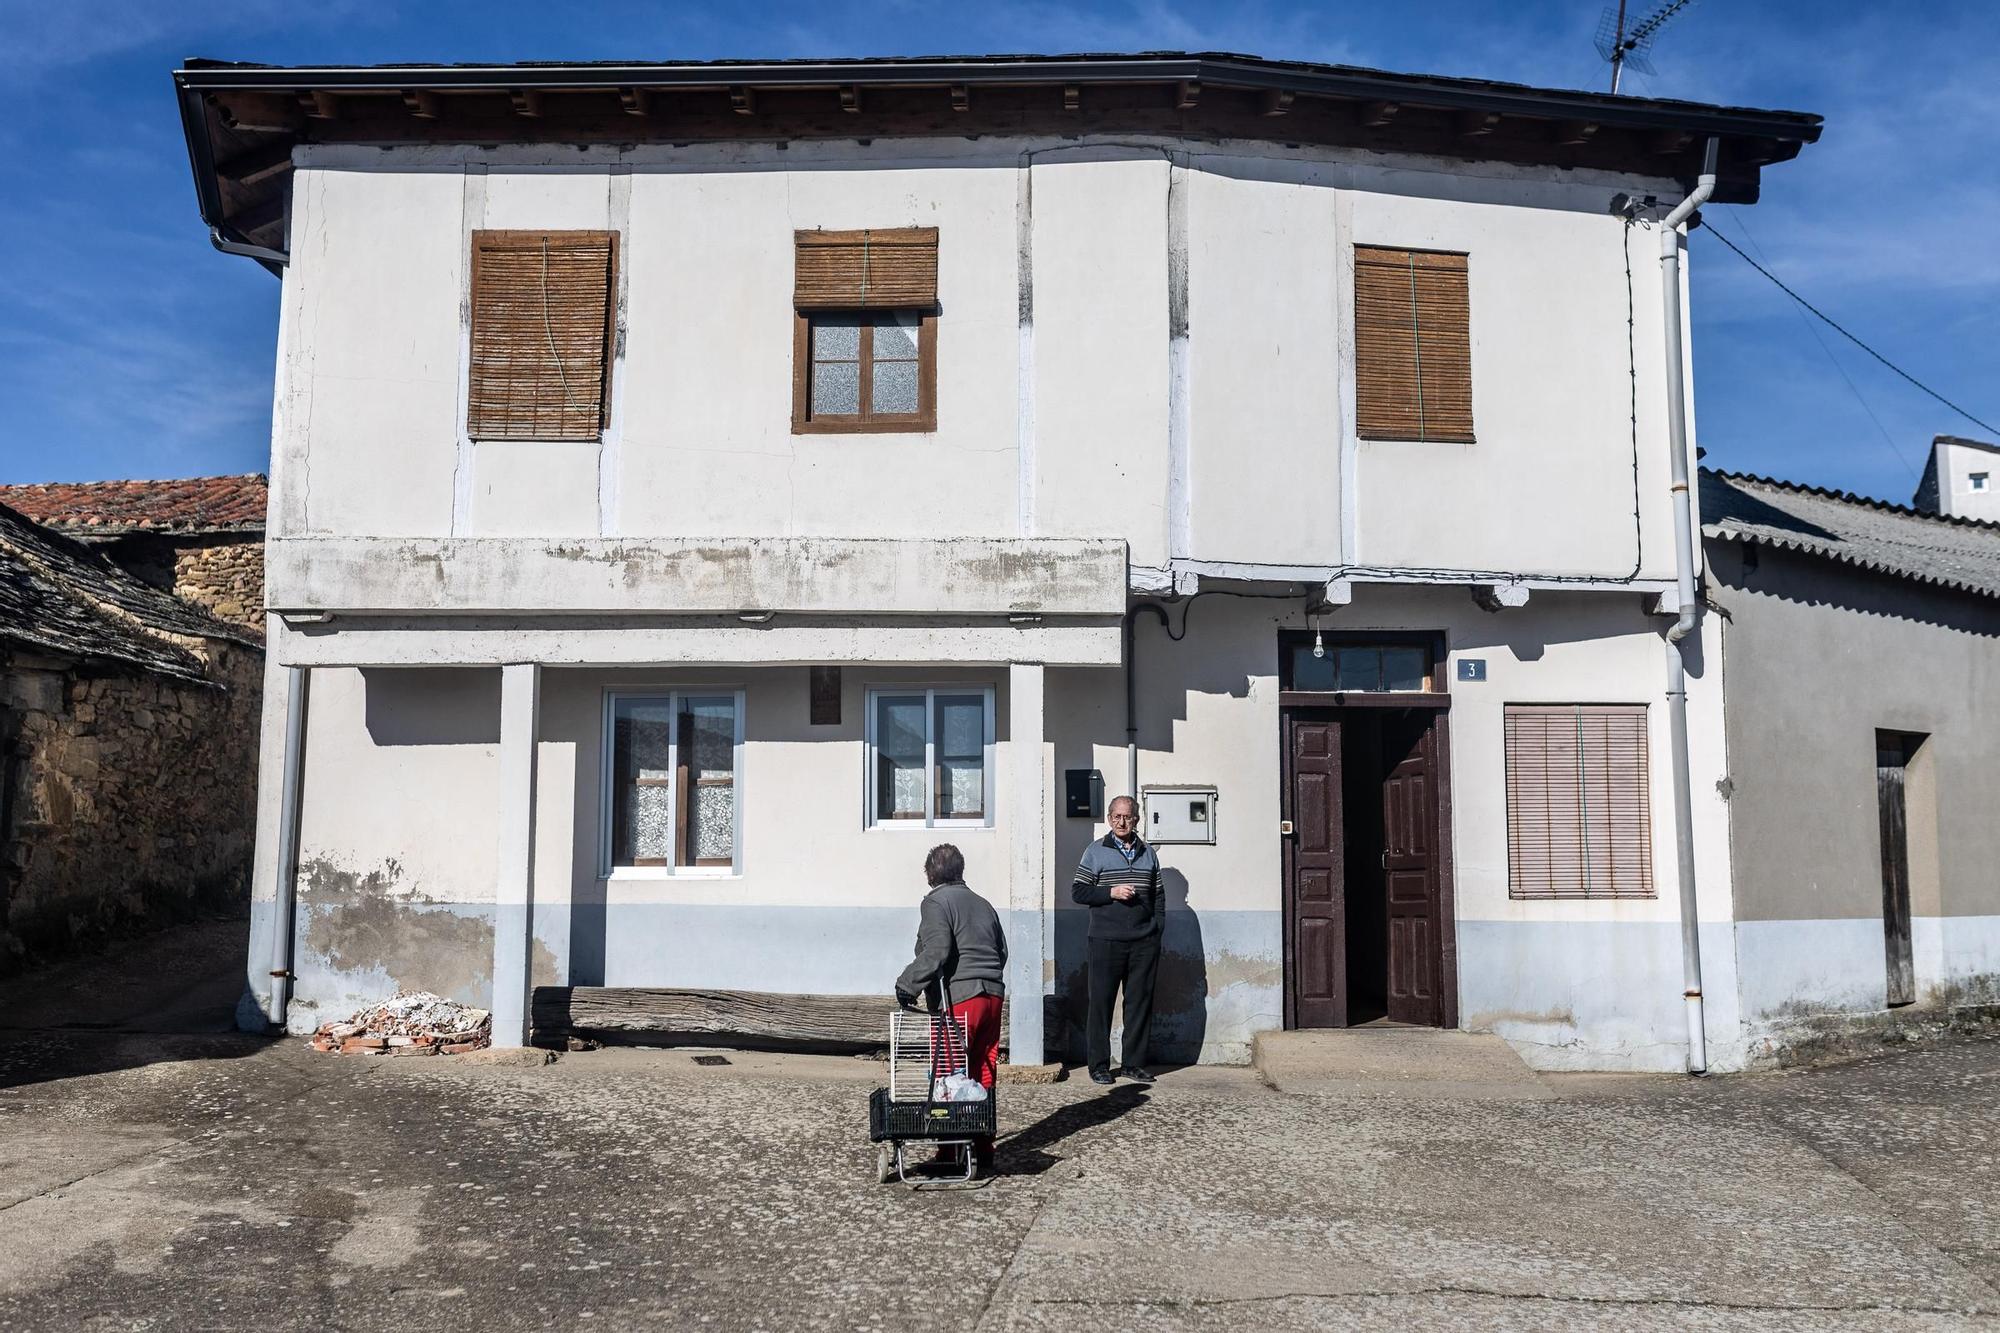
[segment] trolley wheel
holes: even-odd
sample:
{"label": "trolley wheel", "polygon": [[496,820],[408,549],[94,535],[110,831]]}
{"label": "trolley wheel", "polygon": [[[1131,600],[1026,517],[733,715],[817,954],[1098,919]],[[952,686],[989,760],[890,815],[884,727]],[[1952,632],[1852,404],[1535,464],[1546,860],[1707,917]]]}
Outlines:
{"label": "trolley wheel", "polygon": [[892,1142],[884,1141],[877,1145],[876,1162],[876,1176],[878,1183],[886,1184],[895,1182],[898,1175],[896,1163],[896,1148]]}

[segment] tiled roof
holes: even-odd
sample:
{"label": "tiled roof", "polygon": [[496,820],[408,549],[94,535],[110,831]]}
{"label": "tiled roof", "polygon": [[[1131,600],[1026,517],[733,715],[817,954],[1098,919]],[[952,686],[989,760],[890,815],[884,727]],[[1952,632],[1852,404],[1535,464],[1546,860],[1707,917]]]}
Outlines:
{"label": "tiled roof", "polygon": [[153,481],[140,480],[0,486],[0,503],[44,525],[77,535],[116,535],[146,532],[184,533],[261,531],[266,523],[267,479],[260,474]]}
{"label": "tiled roof", "polygon": [[32,522],[0,504],[0,642],[54,655],[111,663],[196,680],[204,679],[203,665],[195,653],[164,635],[257,644],[256,637],[132,576],[92,548]]}
{"label": "tiled roof", "polygon": [[1896,577],[1992,597],[2000,597],[2000,524],[1940,515],[1852,494],[1754,476],[1701,469],[1700,498],[1704,534],[1810,554]]}

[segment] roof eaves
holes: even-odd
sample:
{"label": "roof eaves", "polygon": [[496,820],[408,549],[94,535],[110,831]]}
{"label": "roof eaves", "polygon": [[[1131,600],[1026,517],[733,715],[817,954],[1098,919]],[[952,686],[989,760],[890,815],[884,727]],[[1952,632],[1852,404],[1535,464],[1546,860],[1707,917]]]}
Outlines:
{"label": "roof eaves", "polygon": [[1702,473],[1724,480],[1789,493],[1806,495],[1927,522],[2000,533],[2000,521],[1979,519],[1956,515],[1948,515],[1846,491],[1781,480],[1755,474],[1703,468]]}
{"label": "roof eaves", "polygon": [[1724,519],[1721,523],[1702,525],[1705,536],[1787,551],[1830,560],[1904,581],[1931,585],[1991,599],[2000,599],[2000,590],[1988,585],[1932,573],[1925,573],[1908,566],[1894,565],[1860,556],[1846,546],[1784,536],[1762,527],[1745,527]]}
{"label": "roof eaves", "polygon": [[498,65],[270,66],[188,59],[173,75],[182,92],[183,123],[191,132],[198,124],[199,98],[190,105],[188,94],[219,91],[292,91],[316,88],[398,90],[412,86],[464,90],[619,86],[637,83],[652,87],[786,86],[1063,83],[1098,84],[1189,81],[1258,88],[1282,88],[1334,97],[1414,101],[1445,107],[1522,115],[1581,116],[1598,123],[1637,129],[1674,129],[1706,134],[1770,137],[1805,143],[1817,141],[1823,124],[1818,114],[1611,95],[1483,80],[1407,74],[1359,67],[1276,61],[1241,54],[1164,52],[1139,54],[1015,55],[779,61],[526,63]]}

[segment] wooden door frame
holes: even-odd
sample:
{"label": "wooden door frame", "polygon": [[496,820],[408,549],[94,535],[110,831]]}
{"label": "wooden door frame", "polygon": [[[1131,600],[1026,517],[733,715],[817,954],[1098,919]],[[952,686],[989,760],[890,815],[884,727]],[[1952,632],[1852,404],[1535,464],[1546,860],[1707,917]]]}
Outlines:
{"label": "wooden door frame", "polygon": [[[1317,714],[1344,727],[1346,718],[1367,709],[1400,705],[1428,715],[1422,744],[1432,747],[1428,759],[1438,782],[1433,805],[1433,845],[1436,857],[1436,954],[1440,1028],[1454,1031],[1459,1025],[1458,962],[1453,844],[1453,813],[1450,756],[1450,695],[1381,695],[1357,706],[1352,695],[1309,700],[1288,692],[1280,707],[1281,782],[1281,820],[1296,821],[1292,767],[1292,726],[1300,714]],[[1281,953],[1282,1024],[1287,1031],[1296,1029],[1296,938],[1294,848],[1293,836],[1281,833]],[[1342,975],[1345,982],[1345,919],[1341,925]],[[1343,870],[1342,897],[1344,919],[1346,887]]]}

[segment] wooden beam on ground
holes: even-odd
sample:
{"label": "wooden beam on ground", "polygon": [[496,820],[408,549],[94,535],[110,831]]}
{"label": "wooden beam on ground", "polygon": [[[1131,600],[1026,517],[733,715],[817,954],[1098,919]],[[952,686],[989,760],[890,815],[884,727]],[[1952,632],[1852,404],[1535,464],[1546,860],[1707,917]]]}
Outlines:
{"label": "wooden beam on ground", "polygon": [[[559,1040],[570,1035],[646,1037],[689,1044],[847,1050],[886,1048],[893,1001],[887,996],[836,996],[697,989],[602,987],[536,987],[533,998],[532,1025],[538,1041]],[[1007,1027],[1003,1008],[1003,1050]]]}

